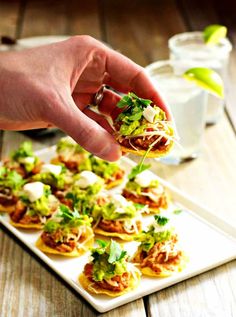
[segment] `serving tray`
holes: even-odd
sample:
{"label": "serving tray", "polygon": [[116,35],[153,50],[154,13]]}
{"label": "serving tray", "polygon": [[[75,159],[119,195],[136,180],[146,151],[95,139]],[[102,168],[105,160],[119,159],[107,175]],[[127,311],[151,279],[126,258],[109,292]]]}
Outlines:
{"label": "serving tray", "polygon": [[[184,270],[170,277],[164,278],[154,278],[142,277],[139,287],[127,294],[118,297],[112,298],[105,295],[92,295],[85,291],[78,282],[78,278],[89,258],[89,252],[78,258],[65,258],[61,256],[51,255],[46,255],[35,247],[35,243],[41,233],[40,231],[30,231],[17,229],[10,224],[8,214],[0,214],[0,222],[17,238],[22,242],[64,280],[72,287],[98,311],[102,313],[110,310],[139,298],[167,287],[211,269],[236,258],[236,228],[227,223],[199,204],[170,184],[162,179],[157,177],[161,184],[163,184],[173,198],[169,208],[165,213],[170,213],[178,233],[179,233],[182,247],[188,256],[189,260]],[[55,146],[35,152],[43,161],[48,162],[55,154]],[[121,166],[128,172],[136,164],[128,158],[124,157],[121,160]],[[137,242],[128,242],[123,245],[130,255],[137,249]],[[144,219],[144,226],[150,222],[152,216],[146,216]],[[111,191],[112,192],[121,192],[122,185]],[[175,210],[180,211],[175,214]],[[96,237],[102,238],[100,235]]]}

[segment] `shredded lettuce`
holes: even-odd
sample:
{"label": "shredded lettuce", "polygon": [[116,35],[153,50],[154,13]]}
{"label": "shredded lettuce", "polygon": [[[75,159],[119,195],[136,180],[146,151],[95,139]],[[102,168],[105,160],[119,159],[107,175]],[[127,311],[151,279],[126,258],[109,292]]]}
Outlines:
{"label": "shredded lettuce", "polygon": [[91,154],[91,155],[82,162],[79,167],[79,171],[88,170],[93,172],[97,175],[105,179],[108,179],[114,175],[119,169],[120,168],[118,164],[113,162],[108,162],[97,157]]}
{"label": "shredded lettuce", "polygon": [[70,139],[72,138],[68,137],[63,137],[58,141],[56,150],[58,154],[63,154],[65,152],[71,152],[71,154],[84,153],[89,153],[84,149],[78,144],[72,141],[71,143]]}
{"label": "shredded lettuce", "polygon": [[135,240],[142,243],[140,244],[141,249],[147,252],[158,242],[162,242],[170,239],[173,232],[173,230],[171,229],[165,231],[157,232],[154,231],[154,227],[152,227],[147,231],[143,231],[135,237]]}
{"label": "shredded lettuce", "polygon": [[[170,239],[173,233],[174,229],[173,227],[171,228],[167,228],[163,230],[155,232],[155,223],[149,226],[147,231],[143,231],[135,237],[135,241],[141,242],[140,248],[145,251],[148,252],[155,244],[159,242],[163,242]],[[158,226],[163,227],[169,222],[169,218],[160,215],[156,215],[155,214],[154,219]]]}
{"label": "shredded lettuce", "polygon": [[42,182],[51,186],[58,189],[64,189],[65,187],[65,185],[70,185],[72,182],[72,177],[67,169],[63,166],[62,165],[62,170],[60,174],[59,175],[55,175],[55,174],[50,172],[40,173],[33,176],[33,180]]}
{"label": "shredded lettuce", "polygon": [[[21,143],[18,149],[11,154],[11,159],[23,165],[28,173],[32,171],[39,161],[39,158],[35,156],[33,151],[32,148],[32,144],[30,141],[26,141],[22,143]],[[28,161],[27,158],[33,158],[33,160],[32,161]]]}
{"label": "shredded lettuce", "polygon": [[[122,123],[119,130],[120,135],[124,136],[128,136],[130,135],[135,136],[143,133],[147,127],[146,120],[143,115],[143,112],[146,107],[152,104],[151,100],[139,98],[138,96],[131,92],[130,92],[121,99],[116,105],[120,108],[124,108],[124,111],[117,117],[116,121],[121,121]],[[154,105],[153,108],[155,109],[156,113],[154,120],[154,122],[166,120],[166,116],[164,111],[158,107]]]}
{"label": "shredded lettuce", "polygon": [[32,148],[32,143],[30,141],[26,141],[22,143],[21,143],[19,147],[16,151],[13,152],[11,156],[13,160],[18,161],[19,158],[24,158],[34,156],[34,154]]}
{"label": "shredded lettuce", "polygon": [[51,192],[50,187],[49,185],[44,185],[44,192],[42,196],[40,198],[33,202],[30,202],[30,201],[26,194],[22,194],[20,197],[21,200],[27,205],[29,209],[33,210],[36,213],[34,214],[38,214],[42,216],[47,216],[51,214],[50,201]]}
{"label": "shredded lettuce", "polygon": [[5,187],[9,188],[14,192],[18,191],[22,187],[25,182],[20,174],[18,174],[15,170],[11,170],[6,167],[2,166],[0,168],[0,187]]}
{"label": "shredded lettuce", "polygon": [[87,226],[91,226],[92,218],[90,218],[86,215],[81,215],[76,209],[72,210],[67,206],[63,204],[61,204],[58,209],[56,213],[52,218],[47,221],[44,227],[44,231],[49,233],[53,233],[59,229],[60,229],[61,233],[67,235],[65,234],[69,233],[71,228],[77,228],[84,225]]}
{"label": "shredded lettuce", "polygon": [[101,217],[105,220],[113,220],[126,219],[130,219],[135,218],[139,211],[139,209],[132,203],[131,202],[128,206],[116,208],[118,207],[111,201],[102,206],[99,206],[95,204],[92,209],[92,214],[91,214],[94,219],[99,219],[97,218]]}

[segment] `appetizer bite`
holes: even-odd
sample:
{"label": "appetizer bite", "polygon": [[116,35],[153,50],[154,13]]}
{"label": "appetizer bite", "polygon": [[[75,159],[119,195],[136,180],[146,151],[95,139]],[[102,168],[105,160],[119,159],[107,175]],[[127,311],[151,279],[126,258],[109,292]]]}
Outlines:
{"label": "appetizer bite", "polygon": [[61,138],[57,144],[56,150],[57,154],[57,157],[53,158],[50,163],[57,164],[63,163],[68,169],[72,171],[77,172],[81,163],[89,154],[86,150],[85,150],[69,136],[68,136]]}
{"label": "appetizer bite", "polygon": [[122,98],[117,105],[120,108],[124,109],[118,116],[114,122],[114,127],[116,131],[115,137],[121,146],[123,153],[130,152],[139,155],[149,157],[160,157],[165,155],[172,149],[174,142],[174,130],[170,121],[166,121],[166,116],[164,111],[156,105],[153,105],[151,100],[143,99],[138,97],[133,93],[131,92]]}
{"label": "appetizer bite", "polygon": [[80,284],[84,287],[84,289],[93,294],[105,294],[112,297],[120,296],[131,291],[139,285],[141,275],[139,270],[131,263],[127,262],[127,255],[126,251],[123,251],[118,243],[112,240],[110,242],[106,242],[102,240],[96,240],[100,247],[92,249],[92,258],[91,262],[85,265],[83,273],[79,276],[79,280]]}
{"label": "appetizer bite", "polygon": [[14,211],[15,205],[17,201],[17,195],[24,183],[24,181],[21,175],[16,172],[16,171],[8,169],[7,167],[1,166],[0,169],[0,211],[2,212],[6,212],[10,213],[10,212]]}
{"label": "appetizer bite", "polygon": [[51,194],[50,186],[44,184],[40,182],[31,182],[33,183],[28,183],[23,186],[23,190],[16,204],[14,211],[10,213],[11,223],[13,226],[18,227],[29,229],[41,229],[46,221],[53,213],[57,208],[59,203],[55,196]]}
{"label": "appetizer bite", "polygon": [[128,241],[132,241],[135,235],[142,230],[142,224],[141,220],[140,209],[135,205],[131,202],[126,200],[122,195],[118,194],[109,195],[109,194],[99,196],[97,200],[92,209],[91,215],[94,220],[93,228],[94,226],[94,232],[101,235],[111,237],[116,237],[120,239]]}
{"label": "appetizer bite", "polygon": [[42,251],[46,253],[63,255],[73,257],[79,256],[86,252],[93,245],[94,239],[93,240],[94,235],[91,226],[92,219],[85,215],[79,214],[77,210],[72,210],[68,207],[64,205],[60,205],[57,211],[53,215],[46,223],[43,228],[43,232],[36,243],[36,246]]}
{"label": "appetizer bite", "polygon": [[179,238],[173,227],[169,223],[170,219],[166,217],[159,215],[154,216],[155,221],[149,226],[148,230],[141,233],[134,240],[141,242],[139,247],[133,258],[132,262],[139,264],[142,274],[155,277],[166,277],[176,273],[182,271],[185,266],[187,259],[180,247],[178,243]]}
{"label": "appetizer bite", "polygon": [[72,185],[73,181],[73,174],[65,167],[61,165],[49,164],[43,164],[41,167],[40,172],[32,177],[33,180],[42,182],[51,186],[52,191],[55,196],[60,195],[60,192],[66,190]]}
{"label": "appetizer bite", "polygon": [[91,154],[80,164],[79,169],[80,171],[87,170],[89,170],[93,172],[97,175],[104,179],[105,184],[107,189],[110,189],[121,184],[124,178],[124,174],[125,174],[124,170],[120,167],[118,163],[110,162],[108,162],[97,157]]}
{"label": "appetizer bite", "polygon": [[70,207],[78,209],[79,212],[83,214],[90,214],[91,207],[93,206],[93,202],[96,196],[104,187],[104,183],[103,179],[98,176],[90,171],[84,171],[74,176],[74,182],[71,188],[66,192],[60,196],[58,196],[61,202]]}
{"label": "appetizer bite", "polygon": [[3,165],[10,169],[17,171],[23,178],[27,178],[39,172],[39,171],[41,167],[42,163],[37,156],[35,156],[32,150],[32,143],[28,141],[26,141],[21,144],[17,150],[13,152],[10,159],[5,161]]}
{"label": "appetizer bite", "polygon": [[163,186],[159,182],[154,174],[147,170],[146,169],[150,167],[147,165],[138,165],[133,168],[128,176],[128,182],[123,190],[122,195],[127,199],[133,202],[139,204],[141,208],[143,205],[143,213],[159,213],[161,209],[167,209],[168,207],[169,199],[167,194]]}

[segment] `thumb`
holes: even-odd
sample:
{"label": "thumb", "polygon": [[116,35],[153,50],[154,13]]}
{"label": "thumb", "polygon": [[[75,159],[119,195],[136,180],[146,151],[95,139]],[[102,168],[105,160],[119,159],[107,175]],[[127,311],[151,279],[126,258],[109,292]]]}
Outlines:
{"label": "thumb", "polygon": [[115,161],[119,159],[121,155],[120,147],[111,134],[110,134],[98,124],[87,116],[81,111],[77,107],[74,102],[70,95],[67,99],[67,105],[63,105],[58,109],[54,109],[54,112],[50,121],[59,128],[69,135],[78,143],[84,148],[88,151],[101,158],[105,160],[111,161]]}

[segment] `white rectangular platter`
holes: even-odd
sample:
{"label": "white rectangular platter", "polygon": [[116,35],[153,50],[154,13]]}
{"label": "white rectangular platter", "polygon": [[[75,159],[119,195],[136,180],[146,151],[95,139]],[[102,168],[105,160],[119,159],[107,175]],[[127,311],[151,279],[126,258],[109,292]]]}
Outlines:
{"label": "white rectangular platter", "polygon": [[[181,239],[183,248],[189,258],[186,268],[181,272],[166,278],[152,278],[142,277],[139,287],[127,294],[115,298],[111,298],[105,295],[92,295],[85,291],[78,282],[78,278],[89,258],[89,252],[78,258],[65,258],[61,256],[46,255],[35,247],[35,243],[41,232],[21,230],[15,228],[10,224],[8,215],[4,214],[0,216],[0,222],[53,270],[95,308],[99,312],[105,312],[127,303],[136,299],[152,293],[189,278],[211,269],[236,258],[236,229],[216,216],[212,213],[196,203],[177,189],[167,182],[157,177],[162,184],[166,187],[172,198],[173,202],[170,207],[170,212],[176,209],[182,209],[181,213],[173,216],[174,222]],[[44,161],[48,163],[55,154],[55,147],[50,147],[35,153]],[[135,163],[127,158],[123,157],[121,161],[122,167],[128,172]],[[130,242],[123,245],[130,254],[134,252],[137,246],[137,242]],[[112,191],[120,192],[122,186]],[[149,217],[144,220],[144,223],[148,221]]]}

